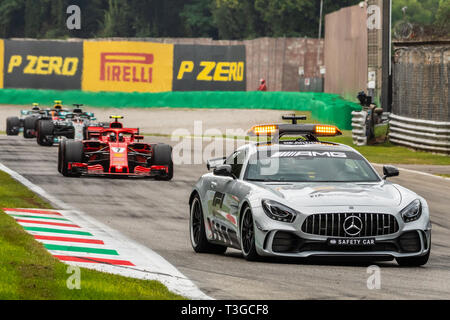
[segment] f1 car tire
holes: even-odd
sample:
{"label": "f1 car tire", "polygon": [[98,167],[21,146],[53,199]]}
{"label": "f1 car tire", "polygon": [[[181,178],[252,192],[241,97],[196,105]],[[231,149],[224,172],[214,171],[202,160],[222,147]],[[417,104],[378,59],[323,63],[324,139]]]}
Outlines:
{"label": "f1 car tire", "polygon": [[80,141],[63,140],[63,144],[60,144],[60,149],[62,146],[61,155],[62,156],[61,163],[61,173],[66,177],[79,177],[81,173],[73,172],[68,170],[68,164],[72,162],[76,162],[78,163],[83,162],[83,150],[84,152],[83,143]]}
{"label": "f1 car tire", "polygon": [[59,144],[58,151],[58,172],[62,174],[63,166],[63,161],[65,149],[65,145],[67,140],[63,138],[60,142]]}
{"label": "f1 car tire", "polygon": [[172,179],[173,177],[174,170],[173,166],[172,153],[172,148],[170,145],[164,144],[157,144],[153,146],[153,159],[152,164],[155,165],[164,165],[168,167],[168,173],[165,175],[157,177],[156,179],[160,180],[164,180],[168,181]]}
{"label": "f1 car tire", "polygon": [[36,124],[37,118],[33,116],[29,116],[24,119],[24,125],[23,134],[24,138],[28,139],[33,138],[35,137],[34,133],[36,129]]}
{"label": "f1 car tire", "polygon": [[256,261],[261,259],[256,250],[255,241],[255,229],[252,212],[249,206],[244,206],[243,213],[240,231],[241,229],[241,247],[242,253],[245,259],[249,261]]}
{"label": "f1 car tire", "polygon": [[208,241],[206,236],[204,219],[200,200],[197,194],[191,202],[190,211],[190,237],[192,246],[195,252],[200,253],[208,253],[223,254],[228,248],[225,246],[213,244]]}
{"label": "f1 car tire", "polygon": [[6,120],[6,131],[7,135],[17,135],[19,134],[20,126],[20,119],[17,117],[8,117]]}
{"label": "f1 car tire", "polygon": [[430,256],[431,248],[425,255],[417,257],[410,257],[400,258],[396,258],[397,263],[401,266],[410,267],[418,267],[424,265],[428,262]]}
{"label": "f1 car tire", "polygon": [[54,142],[53,139],[53,135],[54,125],[52,121],[50,120],[39,120],[38,122],[37,137],[37,143],[42,146],[52,146]]}

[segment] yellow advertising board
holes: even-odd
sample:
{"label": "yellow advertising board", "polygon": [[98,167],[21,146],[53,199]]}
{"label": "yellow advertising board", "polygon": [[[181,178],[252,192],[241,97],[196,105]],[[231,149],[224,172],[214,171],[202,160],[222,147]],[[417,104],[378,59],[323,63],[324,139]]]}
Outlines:
{"label": "yellow advertising board", "polygon": [[82,89],[86,91],[158,92],[168,91],[172,91],[173,61],[174,45],[166,44],[143,42],[119,41],[110,42],[102,41],[84,41],[84,61],[82,81]]}
{"label": "yellow advertising board", "polygon": [[3,88],[4,69],[4,41],[0,39],[0,88]]}

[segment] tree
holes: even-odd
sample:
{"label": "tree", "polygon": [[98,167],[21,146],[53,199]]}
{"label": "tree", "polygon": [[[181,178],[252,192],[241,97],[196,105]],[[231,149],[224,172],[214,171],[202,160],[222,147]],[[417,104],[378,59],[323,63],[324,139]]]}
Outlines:
{"label": "tree", "polygon": [[25,9],[25,0],[0,0],[0,37],[4,38],[13,37],[24,37],[24,27],[25,19],[24,21]]}
{"label": "tree", "polygon": [[212,4],[210,0],[194,0],[189,3],[185,4],[181,12],[180,13],[180,17],[184,20],[185,30],[185,34],[190,37],[206,37],[217,36],[217,30],[213,22],[212,8]]}
{"label": "tree", "polygon": [[218,30],[218,35],[220,39],[238,39],[253,38],[265,35],[266,27],[259,12],[255,7],[255,0],[244,0],[240,1],[236,0],[213,0],[213,10],[212,8],[214,23]]}
{"label": "tree", "polygon": [[444,30],[447,30],[447,36],[449,35],[450,31],[450,2],[447,0],[440,0],[438,9],[436,15],[436,24]]}
{"label": "tree", "polygon": [[423,25],[429,25],[433,23],[435,19],[436,13],[439,7],[439,0],[393,0],[392,7],[392,20],[394,25],[399,21],[403,19],[403,8],[405,8],[406,15],[405,16],[408,21],[412,23],[417,23]]}
{"label": "tree", "polygon": [[132,35],[130,21],[132,14],[129,6],[127,3],[120,0],[109,0],[108,10],[105,12],[103,26],[100,35],[104,37],[127,37]]}

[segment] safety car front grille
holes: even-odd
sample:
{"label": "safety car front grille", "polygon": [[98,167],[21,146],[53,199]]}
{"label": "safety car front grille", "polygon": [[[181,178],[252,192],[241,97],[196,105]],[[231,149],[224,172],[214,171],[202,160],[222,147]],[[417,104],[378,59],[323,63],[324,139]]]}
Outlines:
{"label": "safety car front grille", "polygon": [[398,232],[399,228],[398,222],[394,216],[390,214],[372,213],[322,213],[310,215],[306,218],[302,226],[301,230],[306,233],[315,235],[319,235],[333,237],[369,237],[387,235]]}

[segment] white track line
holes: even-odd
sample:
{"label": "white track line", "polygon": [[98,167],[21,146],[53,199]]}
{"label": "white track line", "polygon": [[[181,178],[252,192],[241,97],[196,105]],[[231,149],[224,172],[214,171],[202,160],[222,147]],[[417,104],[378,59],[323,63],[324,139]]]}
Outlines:
{"label": "white track line", "polygon": [[[415,170],[403,168],[401,167],[396,167],[400,170],[405,171],[411,173],[422,175],[439,179],[444,180],[450,181],[450,178],[440,176],[428,173]],[[385,165],[381,164],[373,163],[372,165],[380,167],[382,167]]]}
{"label": "white track line", "polygon": [[119,251],[121,257],[133,257],[130,259],[137,267],[119,266],[114,266],[103,264],[85,264],[66,262],[67,264],[71,264],[101,271],[140,279],[151,280],[156,280],[166,285],[169,290],[173,292],[192,299],[213,299],[201,291],[196,285],[179,271],[175,267],[162,257],[152,250],[128,238],[117,231],[103,224],[95,219],[63,202],[58,199],[13,170],[0,163],[0,169],[25,186],[43,198],[47,199],[54,207],[64,210],[69,210],[63,215],[78,226],[83,226],[83,230],[90,232],[99,239],[105,240],[105,243]]}

